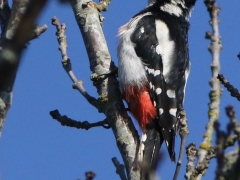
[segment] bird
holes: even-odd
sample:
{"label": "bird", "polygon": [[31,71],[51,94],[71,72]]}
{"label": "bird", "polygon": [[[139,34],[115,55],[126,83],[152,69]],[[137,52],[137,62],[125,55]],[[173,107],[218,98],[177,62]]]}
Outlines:
{"label": "bird", "polygon": [[186,85],[190,70],[189,49],[188,41],[189,19],[196,0],[156,0],[132,17],[129,22],[119,28],[118,33],[119,38],[117,50],[118,58],[118,75],[120,88],[124,99],[127,102],[129,111],[137,121],[141,129],[142,133],[141,143],[139,149],[143,152],[138,154],[138,160],[143,162],[144,158],[150,166],[155,163],[161,146],[164,141],[168,150],[169,156],[172,162],[176,161],[174,148],[175,144],[175,138],[179,130],[179,113],[183,108]]}

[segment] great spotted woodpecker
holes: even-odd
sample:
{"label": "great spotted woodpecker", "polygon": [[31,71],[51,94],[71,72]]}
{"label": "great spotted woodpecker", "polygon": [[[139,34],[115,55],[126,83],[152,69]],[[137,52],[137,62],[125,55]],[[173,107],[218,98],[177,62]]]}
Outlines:
{"label": "great spotted woodpecker", "polygon": [[196,0],[157,0],[134,16],[128,23],[119,28],[119,32],[118,57],[119,61],[118,76],[121,89],[130,111],[137,120],[143,132],[140,149],[143,151],[142,157],[144,157],[153,163],[156,156],[163,141],[165,141],[171,160],[175,162],[175,153],[174,148],[176,135],[179,130],[178,114],[183,108],[184,95],[190,67],[188,47],[188,39],[189,19],[192,9],[195,4]]}

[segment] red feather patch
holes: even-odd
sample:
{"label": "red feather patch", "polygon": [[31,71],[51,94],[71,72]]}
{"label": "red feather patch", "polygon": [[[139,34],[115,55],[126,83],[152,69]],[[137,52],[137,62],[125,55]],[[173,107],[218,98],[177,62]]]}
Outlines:
{"label": "red feather patch", "polygon": [[129,106],[129,110],[138,121],[141,128],[143,130],[145,129],[147,124],[156,117],[156,111],[151,99],[149,93],[147,89],[143,88],[140,90],[136,90],[135,88],[131,87],[129,88],[128,88],[124,91],[125,99],[127,102]]}

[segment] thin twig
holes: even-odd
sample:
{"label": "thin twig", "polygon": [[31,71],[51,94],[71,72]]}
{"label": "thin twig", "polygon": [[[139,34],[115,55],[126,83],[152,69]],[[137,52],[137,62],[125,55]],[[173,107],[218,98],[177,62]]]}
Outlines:
{"label": "thin twig", "polygon": [[123,164],[120,164],[120,163],[115,156],[113,159],[112,157],[112,161],[113,163],[116,168],[116,172],[120,177],[121,180],[127,180],[127,178],[125,172],[125,168]]}
{"label": "thin twig", "polygon": [[47,29],[47,25],[46,24],[39,27],[36,27],[32,34],[33,35],[28,38],[31,40],[38,38],[42,33],[44,33]]}
{"label": "thin twig", "polygon": [[229,126],[231,126],[233,130],[235,135],[236,135],[239,142],[239,146],[240,144],[240,125],[237,120],[235,115],[235,111],[233,107],[234,106],[230,106],[226,107],[226,113],[228,116],[230,120],[231,125]]}
{"label": "thin twig", "polygon": [[91,128],[96,127],[100,127],[100,126],[106,129],[110,129],[111,128],[109,124],[108,125],[108,121],[109,120],[105,119],[102,121],[101,121],[94,123],[90,123],[87,121],[80,122],[80,121],[73,120],[69,118],[65,115],[62,116],[59,112],[58,110],[53,110],[55,111],[51,111],[50,114],[51,115],[53,119],[55,119],[59,122],[60,122],[62,126],[74,127],[78,129],[82,129],[89,130]]}
{"label": "thin twig", "polygon": [[173,180],[177,180],[178,175],[181,168],[182,160],[184,153],[185,149],[185,145],[187,136],[189,133],[188,127],[187,124],[186,114],[184,110],[181,110],[179,113],[180,130],[179,133],[181,140],[181,144],[180,149],[179,156],[175,171],[174,175]]}
{"label": "thin twig", "polygon": [[224,86],[225,87],[226,87],[229,92],[230,92],[232,97],[234,97],[238,99],[239,102],[240,100],[240,94],[239,90],[232,85],[227,81],[223,75],[224,74],[218,74],[218,75],[217,77]]}
{"label": "thin twig", "polygon": [[224,132],[220,130],[220,124],[219,122],[215,122],[214,126],[215,128],[217,140],[216,138],[217,149],[216,154],[217,163],[217,167],[215,173],[216,171],[216,176],[215,178],[216,180],[224,178],[223,175],[222,170],[223,172],[224,162],[224,146],[226,143],[226,133],[224,133]]}
{"label": "thin twig", "polygon": [[67,44],[65,32],[66,28],[66,25],[64,24],[60,25],[59,19],[58,19],[55,17],[53,17],[52,20],[52,25],[54,25],[55,26],[57,30],[56,34],[58,41],[59,45],[59,49],[61,53],[62,57],[62,64],[64,69],[67,73],[74,84],[73,83],[73,88],[78,90],[88,101],[91,104],[95,107],[98,108],[98,104],[97,99],[96,99],[88,94],[83,85],[83,81],[79,80],[78,80],[73,71],[72,68],[70,60],[67,54]]}
{"label": "thin twig", "polygon": [[93,180],[95,178],[96,174],[94,172],[90,171],[89,171],[85,173],[86,179],[87,180]]}

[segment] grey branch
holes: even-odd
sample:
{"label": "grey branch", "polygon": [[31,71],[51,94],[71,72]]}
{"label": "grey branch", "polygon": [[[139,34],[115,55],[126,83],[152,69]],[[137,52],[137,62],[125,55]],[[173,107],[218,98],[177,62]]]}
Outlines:
{"label": "grey branch", "polygon": [[107,11],[107,9],[111,1],[112,0],[100,0],[99,4],[98,4],[94,2],[90,2],[93,3],[95,7],[99,12],[103,11]]}
{"label": "grey branch", "polygon": [[94,123],[89,123],[88,121],[84,121],[82,122],[74,120],[69,118],[65,115],[62,116],[59,112],[58,110],[53,110],[55,111],[51,111],[50,114],[51,115],[53,119],[55,119],[59,122],[60,122],[62,126],[74,127],[78,129],[82,129],[89,130],[91,128],[96,127],[100,127],[100,126],[106,129],[107,129],[111,128],[108,123],[108,121],[106,118],[105,120]]}
{"label": "grey branch", "polygon": [[43,33],[47,30],[47,25],[46,24],[39,27],[36,27],[32,32],[32,34],[29,38],[29,40],[32,40],[37,38]]}
{"label": "grey branch", "polygon": [[234,97],[238,99],[239,102],[240,100],[240,94],[239,90],[232,85],[227,81],[223,75],[224,74],[218,74],[218,75],[217,77],[224,86],[225,87],[226,87],[229,92],[230,92],[232,97]]}
{"label": "grey branch", "polygon": [[226,113],[229,118],[230,122],[230,124],[228,126],[228,131],[234,130],[233,131],[234,133],[237,137],[238,143],[240,146],[240,125],[237,120],[235,115],[235,111],[233,107],[232,106],[228,106],[227,108],[226,106]]}
{"label": "grey branch", "polygon": [[89,59],[90,67],[94,77],[100,77],[94,82],[94,86],[95,86],[99,95],[98,102],[100,104],[98,107],[100,112],[102,112],[105,114],[112,129],[120,152],[122,156],[126,169],[128,179],[140,179],[140,171],[134,171],[132,167],[135,157],[139,143],[139,139],[138,134],[131,120],[126,111],[123,103],[121,97],[121,93],[118,86],[118,82],[115,76],[112,75],[101,78],[101,74],[106,74],[116,68],[114,64],[111,59],[105,38],[102,30],[101,23],[99,19],[99,13],[92,1],[86,0],[69,0],[71,5],[77,22],[83,38]]}
{"label": "grey branch", "polygon": [[192,173],[191,178],[189,179],[194,179],[198,180],[199,179],[205,174],[207,169],[208,169],[209,165],[211,159],[215,158],[216,147],[214,146],[212,146],[206,149],[207,152],[203,160],[197,164],[197,165]]}
{"label": "grey branch", "polygon": [[[216,3],[215,0],[205,0],[204,2],[206,6],[209,13],[211,19],[210,22],[211,27],[212,25],[213,35],[209,32],[207,33],[206,38],[211,40],[211,43],[208,49],[212,56],[212,62],[211,67],[212,73],[212,77],[210,81],[211,90],[209,94],[210,99],[208,115],[209,117],[209,121],[206,127],[206,131],[204,137],[203,142],[202,142],[198,151],[198,160],[197,167],[202,165],[206,159],[208,155],[209,151],[212,146],[211,145],[212,135],[214,130],[213,125],[219,118],[219,109],[220,99],[221,95],[220,84],[216,77],[219,73],[220,69],[220,62],[219,60],[220,52],[222,48],[221,39],[219,33],[219,28],[218,30],[219,22],[218,15],[220,11],[220,9]],[[199,175],[198,179],[200,180],[206,169],[205,169],[203,173],[201,174],[197,174]]]}
{"label": "grey branch", "polygon": [[77,79],[72,69],[72,66],[69,58],[67,54],[67,42],[65,33],[66,27],[66,25],[64,24],[60,25],[59,19],[58,19],[55,17],[53,17],[52,20],[52,24],[56,27],[57,31],[56,34],[58,41],[59,45],[59,49],[61,53],[62,57],[62,64],[64,69],[67,73],[74,84],[73,83],[73,88],[78,90],[88,101],[91,104],[95,107],[99,109],[98,106],[98,101],[93,97],[88,94],[83,85],[84,85],[83,81]]}
{"label": "grey branch", "polygon": [[120,164],[120,163],[115,156],[113,159],[112,157],[112,161],[113,163],[116,168],[116,172],[120,177],[121,180],[127,180],[127,178],[125,172],[125,168],[123,164]]}
{"label": "grey branch", "polygon": [[179,155],[178,161],[176,167],[176,169],[174,175],[173,180],[177,180],[178,175],[181,168],[182,161],[185,149],[185,145],[187,136],[189,133],[189,132],[187,124],[186,114],[184,110],[182,109],[179,113],[179,117],[180,129],[179,133],[181,140],[180,150]]}
{"label": "grey branch", "polygon": [[95,178],[96,174],[94,172],[90,171],[89,171],[85,173],[86,179],[87,180],[93,180]]}
{"label": "grey branch", "polygon": [[[33,31],[33,27],[35,27],[35,22],[40,13],[48,0],[33,0],[29,2],[28,0],[14,0],[10,18],[8,16],[3,18],[8,19],[8,24],[6,28],[6,22],[1,22],[3,32],[2,33],[1,41],[0,64],[0,97],[1,101],[0,110],[1,114],[0,123],[0,136],[1,134],[3,125],[9,108],[10,108],[12,99],[12,90],[17,72],[23,50],[24,50],[26,44],[30,39],[30,35]],[[4,6],[8,6],[2,1],[0,1],[2,9],[0,16],[8,15],[7,13],[3,12]],[[2,105],[3,102],[6,105]],[[26,11],[21,11],[24,9]]]}
{"label": "grey branch", "polygon": [[192,174],[195,168],[194,162],[196,158],[197,151],[196,146],[194,143],[189,144],[186,148],[186,151],[188,163],[187,162],[186,171],[185,178],[186,180],[190,180]]}
{"label": "grey branch", "polygon": [[[218,179],[225,180],[232,180],[239,179],[240,177],[240,171],[239,173],[240,165],[240,152],[239,148],[240,142],[240,125],[237,121],[236,117],[235,116],[235,111],[233,107],[232,106],[228,106],[227,108],[226,106],[226,113],[229,118],[229,122],[227,126],[227,131],[225,132],[220,130],[220,124],[216,122],[215,125],[216,134],[217,138],[217,154],[216,152],[217,164],[216,175],[215,179],[218,180]],[[233,138],[233,139],[230,145],[234,144],[235,141],[238,141],[238,147],[233,151],[227,154],[225,154],[224,150],[229,143],[230,142],[228,142],[231,136],[231,133],[234,133]]]}

